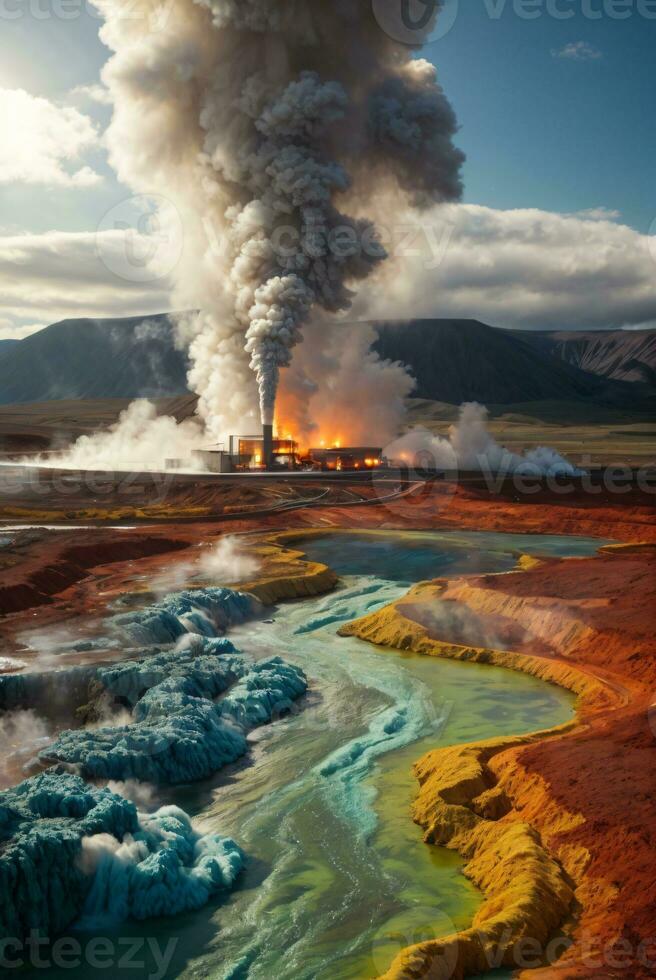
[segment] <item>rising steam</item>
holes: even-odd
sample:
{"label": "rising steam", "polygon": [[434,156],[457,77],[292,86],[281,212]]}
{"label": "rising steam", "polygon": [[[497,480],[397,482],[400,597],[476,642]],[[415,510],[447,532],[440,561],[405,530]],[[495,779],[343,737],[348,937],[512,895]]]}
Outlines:
{"label": "rising steam", "polygon": [[202,428],[195,419],[188,419],[178,424],[173,417],[159,415],[155,404],[145,399],[140,399],[132,402],[119,416],[118,420],[106,430],[82,436],[67,450],[38,458],[39,465],[48,468],[60,467],[81,470],[135,471],[164,470],[167,466],[167,460],[176,459],[185,461],[185,467],[198,470],[203,469],[200,461],[193,456],[193,450],[202,448],[204,442]]}
{"label": "rising steam", "polygon": [[367,323],[343,325],[311,322],[306,329],[306,343],[298,350],[290,370],[285,373],[279,394],[277,414],[281,432],[294,434],[303,446],[319,446],[322,438],[327,444],[380,445],[395,439],[402,426],[405,413],[405,401],[416,384],[404,364],[381,359],[372,347],[377,337],[375,328]]}
{"label": "rising steam", "polygon": [[150,587],[154,593],[163,595],[182,590],[200,582],[213,586],[237,585],[254,579],[260,569],[260,562],[253,552],[247,551],[242,540],[236,536],[223,536],[209,546],[204,546],[197,557],[192,561],[173,562],[150,582]]}
{"label": "rising steam", "polygon": [[512,452],[498,443],[487,429],[488,410],[483,406],[472,402],[461,406],[457,423],[450,427],[447,439],[421,428],[413,429],[387,446],[385,450],[386,457],[420,468],[485,472],[509,475],[513,473],[531,475],[576,475],[582,472],[550,447],[538,447],[523,453]]}
{"label": "rising steam", "polygon": [[15,783],[15,775],[22,773],[22,768],[29,760],[37,755],[39,750],[45,747],[51,736],[47,722],[30,709],[0,713],[0,743],[2,747],[2,756],[0,760],[0,789]]}
{"label": "rising steam", "polygon": [[190,386],[200,395],[199,410],[211,434],[219,441],[258,412],[263,422],[273,422],[281,369],[287,368],[315,308],[333,314],[350,308],[353,285],[367,277],[387,256],[366,213],[370,202],[401,198],[420,208],[460,197],[462,154],[453,146],[456,118],[436,79],[435,68],[386,35],[374,17],[370,0],[170,0],[162,6],[153,0],[134,0],[127,16],[123,0],[94,0],[105,19],[100,37],[115,53],[103,73],[116,107],[108,136],[112,162],[122,180],[139,192],[163,195],[179,211],[184,227],[184,254],[175,271],[174,307],[202,311],[180,317],[179,329],[191,352]]}

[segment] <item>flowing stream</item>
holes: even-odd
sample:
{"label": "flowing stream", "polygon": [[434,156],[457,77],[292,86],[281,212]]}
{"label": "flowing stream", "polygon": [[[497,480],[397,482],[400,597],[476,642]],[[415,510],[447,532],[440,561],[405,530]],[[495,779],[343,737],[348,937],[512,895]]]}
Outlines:
{"label": "flowing stream", "polygon": [[[561,689],[520,673],[489,666],[445,661],[387,650],[335,634],[340,625],[403,595],[411,583],[431,577],[507,571],[514,567],[518,552],[579,556],[593,553],[603,541],[569,537],[424,532],[380,535],[331,535],[298,545],[313,559],[329,564],[342,576],[339,588],[329,596],[281,605],[264,621],[248,624],[230,633],[237,646],[257,657],[279,654],[304,668],[311,682],[309,695],[294,714],[255,734],[249,761],[221,773],[212,784],[167,791],[166,799],[196,814],[205,826],[233,836],[250,856],[242,884],[224,904],[175,919],[123,926],[108,937],[152,937],[163,945],[173,937],[177,946],[165,976],[222,980],[353,980],[382,974],[402,946],[467,927],[481,902],[480,892],[462,875],[462,860],[453,852],[425,845],[410,817],[410,806],[417,789],[411,766],[424,752],[439,746],[541,729],[567,721],[573,713],[573,697]],[[125,980],[157,974],[144,950],[141,968],[120,970]],[[52,970],[49,976],[83,977],[84,970]]]}

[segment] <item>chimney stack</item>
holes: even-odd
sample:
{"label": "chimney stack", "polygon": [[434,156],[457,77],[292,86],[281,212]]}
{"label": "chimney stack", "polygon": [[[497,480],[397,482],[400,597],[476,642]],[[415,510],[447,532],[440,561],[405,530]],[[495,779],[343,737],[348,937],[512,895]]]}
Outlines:
{"label": "chimney stack", "polygon": [[270,471],[273,467],[273,426],[270,424],[263,424],[263,450],[262,457],[264,468]]}

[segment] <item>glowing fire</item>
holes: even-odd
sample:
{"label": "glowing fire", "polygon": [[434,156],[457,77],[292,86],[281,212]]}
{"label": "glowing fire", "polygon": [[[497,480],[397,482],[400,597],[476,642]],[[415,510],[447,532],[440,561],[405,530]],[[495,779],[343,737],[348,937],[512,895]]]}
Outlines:
{"label": "glowing fire", "polygon": [[[338,456],[326,465],[330,468],[341,470],[345,468],[360,470],[375,469],[384,465],[384,460],[373,454],[363,458],[357,454],[352,460],[350,446],[359,444],[347,434],[345,437],[342,425],[343,420],[340,421],[340,430],[330,432],[328,428],[318,427],[309,435],[305,434],[300,436],[295,434],[296,429],[291,420],[277,420],[275,427],[275,438],[296,444],[298,456],[307,463],[311,448],[319,448],[327,450],[344,450],[346,456],[342,460]],[[260,459],[255,460],[259,463]]]}
{"label": "glowing fire", "polygon": [[275,425],[275,438],[296,442],[300,455],[307,454],[310,448],[317,447],[331,449],[340,449],[350,441],[345,439],[341,433],[337,434],[324,431],[316,431],[310,434],[299,435],[293,434],[293,430],[288,421],[277,421]]}

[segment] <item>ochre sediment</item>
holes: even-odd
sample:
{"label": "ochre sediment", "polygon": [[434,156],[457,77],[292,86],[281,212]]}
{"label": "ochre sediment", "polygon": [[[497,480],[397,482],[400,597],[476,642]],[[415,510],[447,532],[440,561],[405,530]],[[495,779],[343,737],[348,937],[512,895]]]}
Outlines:
{"label": "ochre sediment", "polygon": [[512,805],[489,769],[489,761],[497,753],[512,746],[526,744],[531,738],[519,738],[446,748],[429,753],[416,764],[415,769],[421,788],[413,809],[414,820],[424,828],[426,843],[445,846],[458,851],[466,860],[465,873],[483,891],[485,898],[469,929],[448,937],[421,943],[403,950],[385,976],[385,980],[397,978],[430,978],[434,980],[456,980],[474,973],[483,973],[492,966],[514,966],[516,948],[529,937],[543,949],[553,933],[568,916],[573,902],[573,889],[560,864],[548,853],[535,829],[522,819],[504,820]]}
{"label": "ochre sediment", "polygon": [[586,694],[606,703],[615,700],[615,694],[595,677],[561,661],[515,651],[463,645],[433,638],[427,628],[405,614],[416,606],[445,597],[448,584],[438,580],[417,585],[402,599],[376,612],[341,627],[338,633],[343,636],[354,636],[380,646],[441,658],[494,665],[524,672],[565,688],[579,695]]}
{"label": "ochre sediment", "polygon": [[[648,543],[605,547],[595,558],[524,560],[517,572],[419,584],[402,600],[339,630],[373,643],[433,656],[485,663],[521,670],[578,693],[576,722],[542,734],[435,750],[415,765],[421,789],[412,814],[425,831],[425,841],[456,849],[467,860],[466,874],[480,886],[486,898],[470,929],[451,937],[419,944],[401,952],[385,975],[385,980],[464,977],[502,965],[511,967],[538,966],[548,941],[562,927],[570,934],[567,950],[554,966],[551,960],[525,974],[534,978],[604,977],[614,975],[612,967],[620,961],[632,978],[652,976],[656,914],[645,898],[653,889],[654,816],[649,804],[656,788],[649,712],[656,675],[655,613],[656,603],[656,548]],[[455,601],[491,622],[519,627],[522,637],[514,651],[463,646],[433,635],[424,613],[436,600]]]}
{"label": "ochre sediment", "polygon": [[[266,605],[272,605],[280,601],[318,596],[332,590],[337,585],[338,577],[328,566],[307,560],[301,551],[292,550],[287,545],[300,537],[299,533],[286,531],[250,538],[250,552],[257,557],[261,565],[261,569],[257,579],[238,585],[241,590],[254,594]],[[306,538],[313,534],[305,531],[302,536]]]}
{"label": "ochre sediment", "polygon": [[[569,878],[559,863],[546,851],[536,830],[513,811],[512,802],[490,767],[490,760],[506,750],[571,730],[574,722],[548,732],[439,749],[427,754],[414,767],[421,789],[413,807],[413,819],[425,830],[424,841],[456,850],[466,859],[465,874],[483,891],[485,899],[470,928],[452,936],[419,944],[400,952],[383,980],[455,980],[500,966],[516,966],[516,945],[530,937],[543,950],[554,931],[567,920],[574,898]],[[404,609],[442,597],[447,587],[446,581],[417,584],[403,599],[341,628],[340,635],[350,635],[383,646],[430,656],[500,666],[524,672],[593,698],[612,700],[612,693],[594,678],[565,664],[517,652],[465,646],[433,639],[426,628],[404,615]],[[525,569],[539,564],[532,558],[520,563]]]}

